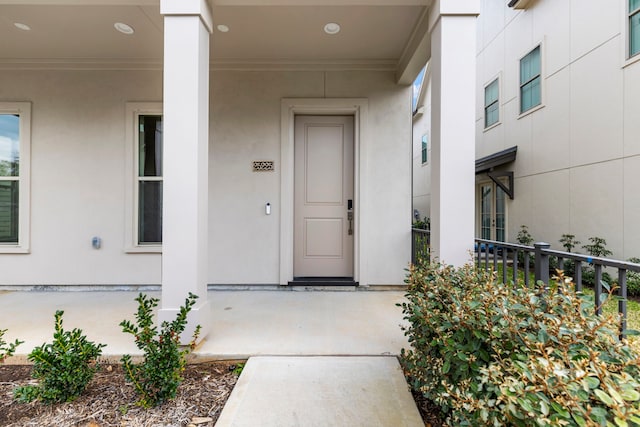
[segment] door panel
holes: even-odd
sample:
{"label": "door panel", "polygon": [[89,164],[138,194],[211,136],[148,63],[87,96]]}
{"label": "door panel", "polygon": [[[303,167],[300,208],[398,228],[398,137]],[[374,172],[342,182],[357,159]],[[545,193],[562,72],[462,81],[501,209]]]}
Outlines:
{"label": "door panel", "polygon": [[353,200],[353,116],[295,116],[294,154],[295,158],[294,185],[294,277],[353,277],[353,228],[348,219],[348,200]]}
{"label": "door panel", "polygon": [[304,240],[305,244],[304,253],[305,257],[342,257],[344,253],[343,248],[343,220],[340,218],[305,218]]}

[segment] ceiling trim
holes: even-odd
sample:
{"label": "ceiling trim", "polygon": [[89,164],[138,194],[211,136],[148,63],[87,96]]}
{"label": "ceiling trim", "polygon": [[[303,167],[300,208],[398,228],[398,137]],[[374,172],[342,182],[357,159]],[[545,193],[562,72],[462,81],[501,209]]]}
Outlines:
{"label": "ceiling trim", "polygon": [[[207,0],[213,6],[430,6],[433,0]],[[160,0],[0,0],[0,5],[36,5],[67,6],[71,5],[88,6],[108,6],[112,5],[127,6],[154,6],[160,4]]]}
{"label": "ceiling trim", "polygon": [[160,4],[160,0],[0,0],[0,5],[29,5],[52,6],[157,6]]}
{"label": "ceiling trim", "polygon": [[210,0],[213,6],[429,6],[433,0]]}
{"label": "ceiling trim", "polygon": [[162,61],[156,60],[143,61],[139,60],[133,60],[129,61],[120,59],[109,60],[101,59],[2,59],[0,62],[0,70],[162,70],[163,66]]}
{"label": "ceiling trim", "polygon": [[296,61],[276,60],[272,61],[256,60],[213,60],[211,63],[211,70],[257,71],[395,71],[397,64],[396,60],[381,60],[359,61],[355,60],[339,61]]}
{"label": "ceiling trim", "polygon": [[[380,71],[391,72],[396,70],[397,64],[395,60],[357,61],[300,61],[228,60],[212,60],[209,65],[211,70],[220,71],[224,70],[231,71]],[[163,70],[163,64],[162,60],[142,60],[100,59],[5,59],[0,61],[0,70]]]}

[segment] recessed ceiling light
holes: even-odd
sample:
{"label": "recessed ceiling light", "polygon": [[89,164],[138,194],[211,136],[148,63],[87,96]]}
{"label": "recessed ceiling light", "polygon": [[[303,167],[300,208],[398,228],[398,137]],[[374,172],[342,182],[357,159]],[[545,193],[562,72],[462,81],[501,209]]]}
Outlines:
{"label": "recessed ceiling light", "polygon": [[28,25],[23,23],[17,22],[15,22],[14,25],[17,28],[24,31],[30,31],[31,29],[32,28]]}
{"label": "recessed ceiling light", "polygon": [[219,31],[224,33],[229,32],[230,28],[226,25],[222,24],[218,25],[216,27]]}
{"label": "recessed ceiling light", "polygon": [[130,26],[127,24],[121,22],[117,22],[114,24],[114,28],[118,31],[124,34],[130,35],[134,33],[134,29]]}
{"label": "recessed ceiling light", "polygon": [[337,23],[330,22],[332,23],[327,23],[324,27],[325,34],[326,33],[332,35],[339,33],[341,29],[340,25]]}

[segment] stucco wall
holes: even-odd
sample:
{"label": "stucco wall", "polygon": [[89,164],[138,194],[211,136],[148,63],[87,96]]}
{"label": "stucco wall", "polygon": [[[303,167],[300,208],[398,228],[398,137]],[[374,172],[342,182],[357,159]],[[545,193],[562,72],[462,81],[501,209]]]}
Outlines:
{"label": "stucco wall", "polygon": [[[513,242],[521,224],[527,225],[535,239],[547,241],[555,248],[561,248],[558,239],[565,233],[575,234],[578,240],[586,244],[589,236],[604,237],[616,258],[640,257],[640,197],[635,184],[639,179],[640,151],[640,99],[637,95],[640,88],[640,62],[626,63],[625,2],[603,2],[598,0],[570,1],[542,0],[534,3],[526,10],[511,10],[503,2],[482,1],[483,9],[479,19],[478,54],[477,156],[482,157],[512,146],[518,145],[517,161],[508,168],[515,172],[515,200],[508,202],[508,239]],[[542,108],[518,119],[519,58],[542,41]],[[487,131],[483,130],[483,89],[496,76],[501,76],[500,112],[501,124]]]}
{"label": "stucco wall", "polygon": [[[360,141],[368,146],[361,184],[373,204],[362,207],[369,229],[363,231],[372,244],[367,248],[368,258],[362,260],[370,284],[402,284],[403,270],[409,259],[409,240],[411,197],[411,153],[410,88],[395,86],[393,73],[372,72],[245,72],[220,71],[213,73],[212,92],[210,211],[210,256],[212,283],[279,283],[279,219],[277,207],[280,203],[280,99],[288,98],[369,98],[370,141]],[[252,173],[251,160],[276,160],[276,171],[272,173]],[[270,202],[274,210],[271,216],[264,215],[264,204]]]}
{"label": "stucco wall", "polygon": [[[364,260],[370,284],[402,284],[405,263],[409,260],[409,240],[411,197],[411,153],[410,88],[395,86],[393,72],[254,72],[212,71],[211,87],[210,200],[210,283],[239,284],[277,283],[279,274],[280,132],[280,98],[360,97],[369,99],[370,140],[360,142],[369,146],[362,182],[373,203],[366,208],[369,241],[376,243],[368,248],[368,259]],[[31,253],[24,255],[0,254],[0,284],[160,284],[160,254],[125,254],[125,217],[124,206],[125,180],[125,103],[136,101],[160,101],[162,96],[162,73],[157,71],[9,71],[0,71],[0,90],[0,101],[30,101],[32,106],[31,213]],[[275,160],[276,172],[252,173],[251,160]],[[104,241],[101,250],[91,248],[92,236],[100,236]],[[269,201],[274,209],[269,217],[264,214],[264,205]]]}

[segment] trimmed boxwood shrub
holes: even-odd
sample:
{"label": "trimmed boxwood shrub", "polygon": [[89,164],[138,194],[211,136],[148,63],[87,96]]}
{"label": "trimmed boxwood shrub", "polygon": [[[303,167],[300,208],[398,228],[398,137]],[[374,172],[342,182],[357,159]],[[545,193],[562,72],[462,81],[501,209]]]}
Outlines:
{"label": "trimmed boxwood shrub", "polygon": [[640,425],[640,350],[637,345],[618,338],[618,317],[595,316],[593,298],[575,292],[573,285],[562,277],[557,278],[558,285],[546,289],[542,284],[529,289],[516,285],[500,284],[494,275],[476,270],[470,265],[459,269],[434,263],[430,265],[411,266],[407,280],[407,302],[401,304],[407,325],[404,329],[412,348],[401,351],[401,363],[412,388],[441,407],[451,425],[462,426],[538,426],[557,425],[580,426],[625,426]]}

